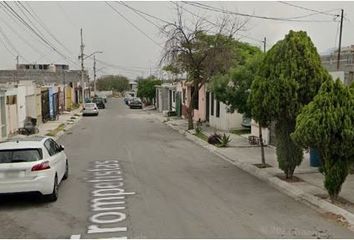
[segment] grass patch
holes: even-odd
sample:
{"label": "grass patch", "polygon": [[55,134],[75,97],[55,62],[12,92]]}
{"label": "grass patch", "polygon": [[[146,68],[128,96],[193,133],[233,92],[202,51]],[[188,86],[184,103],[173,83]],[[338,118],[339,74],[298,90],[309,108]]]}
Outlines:
{"label": "grass patch", "polygon": [[65,127],[65,124],[61,123],[63,124],[61,124],[56,128],[50,131],[45,135],[49,136],[54,137],[56,136],[58,132],[63,131]]}
{"label": "grass patch", "polygon": [[76,119],[76,117],[72,116],[74,117],[69,118],[72,119]]}
{"label": "grass patch", "polygon": [[233,129],[235,130],[231,130],[230,133],[240,135],[245,134],[249,134],[251,133],[251,129]]}
{"label": "grass patch", "polygon": [[74,116],[78,117],[82,115],[79,114],[74,114]]}
{"label": "grass patch", "polygon": [[194,135],[203,140],[207,142],[208,142],[208,136],[206,135],[202,132],[197,132],[199,133],[195,133]]}

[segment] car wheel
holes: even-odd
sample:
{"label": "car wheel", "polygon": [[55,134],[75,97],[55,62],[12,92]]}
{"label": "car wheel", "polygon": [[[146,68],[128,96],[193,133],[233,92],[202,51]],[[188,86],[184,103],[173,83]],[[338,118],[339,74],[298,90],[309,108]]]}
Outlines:
{"label": "car wheel", "polygon": [[64,173],[63,180],[66,180],[68,178],[69,174],[69,167],[68,160],[66,160],[65,175]]}
{"label": "car wheel", "polygon": [[47,195],[45,195],[45,197],[46,201],[53,202],[57,200],[58,198],[58,193],[59,189],[58,178],[56,174],[55,176],[53,188],[53,192],[51,194]]}

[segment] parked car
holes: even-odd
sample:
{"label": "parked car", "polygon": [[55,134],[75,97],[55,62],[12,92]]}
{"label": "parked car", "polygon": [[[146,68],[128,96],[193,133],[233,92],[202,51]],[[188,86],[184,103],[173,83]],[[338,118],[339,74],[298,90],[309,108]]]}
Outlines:
{"label": "parked car", "polygon": [[134,108],[138,108],[142,109],[143,107],[143,106],[142,102],[140,98],[134,98],[129,101],[129,106],[131,109]]}
{"label": "parked car", "polygon": [[103,98],[97,97],[96,97],[91,100],[93,101],[91,102],[96,103],[97,107],[100,109],[105,109],[105,104]]}
{"label": "parked car", "polygon": [[99,97],[103,99],[104,103],[107,103],[107,96],[103,94],[98,94],[100,95],[96,95],[96,97]]}
{"label": "parked car", "polygon": [[83,109],[83,116],[87,116],[92,115],[98,116],[99,112],[98,108],[96,104],[97,103],[85,103]]}
{"label": "parked car", "polygon": [[0,193],[2,194],[28,192],[38,192],[42,194],[47,201],[56,201],[58,197],[58,192],[61,181],[68,178],[69,170],[69,165],[67,157],[64,151],[64,147],[55,142],[52,138],[36,136],[23,139],[11,140],[6,142],[0,143]]}

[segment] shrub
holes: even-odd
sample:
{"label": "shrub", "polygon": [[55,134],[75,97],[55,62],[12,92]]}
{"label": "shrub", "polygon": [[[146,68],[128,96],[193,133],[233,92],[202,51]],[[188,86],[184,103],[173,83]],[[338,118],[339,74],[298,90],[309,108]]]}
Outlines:
{"label": "shrub", "polygon": [[221,135],[216,133],[214,133],[214,134],[208,137],[208,143],[213,145],[220,144],[221,142]]}
{"label": "shrub", "polygon": [[227,135],[224,133],[220,140],[220,144],[218,144],[218,147],[227,147],[230,142],[231,142],[230,135]]}
{"label": "shrub", "polygon": [[200,134],[202,131],[201,127],[199,126],[198,125],[195,129],[195,133],[198,134]]}

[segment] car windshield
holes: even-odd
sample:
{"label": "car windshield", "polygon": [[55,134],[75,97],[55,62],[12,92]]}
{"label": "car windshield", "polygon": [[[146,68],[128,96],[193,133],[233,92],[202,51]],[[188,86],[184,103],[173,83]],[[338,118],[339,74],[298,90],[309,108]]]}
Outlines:
{"label": "car windshield", "polygon": [[28,162],[37,161],[42,159],[42,153],[41,149],[16,149],[12,150],[0,150],[0,163],[5,163],[24,162]]}
{"label": "car windshield", "polygon": [[100,102],[104,100],[101,98],[95,98],[94,97],[93,102]]}
{"label": "car windshield", "polygon": [[85,108],[94,108],[95,106],[95,104],[93,103],[87,103],[89,104],[85,104]]}

